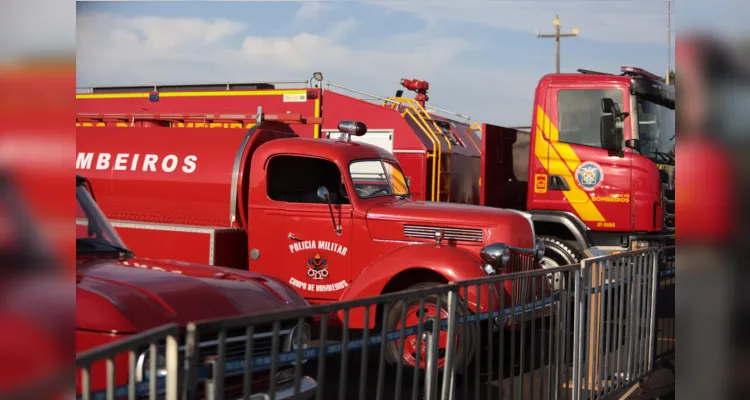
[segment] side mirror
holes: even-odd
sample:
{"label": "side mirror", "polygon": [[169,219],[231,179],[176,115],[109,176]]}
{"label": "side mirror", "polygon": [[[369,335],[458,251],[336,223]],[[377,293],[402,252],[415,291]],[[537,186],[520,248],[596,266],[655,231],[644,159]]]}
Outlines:
{"label": "side mirror", "polygon": [[621,111],[617,103],[616,104],[612,98],[603,98],[601,102],[601,107],[604,114],[600,118],[600,135],[601,147],[604,149],[621,153],[622,151],[622,142],[621,138],[622,128],[617,126],[618,121],[620,121],[629,114],[621,112]]}
{"label": "side mirror", "polygon": [[319,199],[325,202],[329,202],[330,196],[328,189],[324,186],[319,186],[317,190],[317,195]]}
{"label": "side mirror", "polygon": [[629,148],[636,151],[640,152],[640,144],[638,139],[630,139],[625,141],[625,147]]}
{"label": "side mirror", "polygon": [[600,135],[601,147],[607,150],[616,151],[618,150],[615,118],[612,114],[605,114],[600,117]]}

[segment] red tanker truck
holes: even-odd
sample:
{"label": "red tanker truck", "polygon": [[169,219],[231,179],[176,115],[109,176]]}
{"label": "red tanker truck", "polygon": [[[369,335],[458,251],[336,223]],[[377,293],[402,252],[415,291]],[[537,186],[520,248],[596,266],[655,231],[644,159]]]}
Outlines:
{"label": "red tanker truck", "polygon": [[[295,290],[276,278],[251,272],[192,263],[136,258],[97,206],[91,184],[85,177],[77,174],[76,181],[76,352],[80,353],[168,323],[178,322],[183,328],[188,322],[220,317],[232,317],[302,307],[308,304]],[[280,371],[277,375],[277,399],[295,398],[292,366],[292,373]],[[299,333],[294,327],[282,327],[279,351],[291,351],[297,335],[302,335],[306,343],[310,338],[309,329]],[[90,383],[92,391],[104,390],[106,386],[106,363],[102,361],[91,366]],[[209,333],[202,336],[198,347],[200,360],[203,360],[217,353],[216,334]],[[115,358],[115,385],[128,384],[128,353],[122,353]],[[136,356],[135,377],[136,382],[146,379],[149,354],[147,347]],[[267,332],[257,332],[253,342],[253,353],[260,354],[270,353],[271,339]],[[244,336],[230,333],[227,341],[234,354],[244,354]],[[242,392],[242,374],[238,376],[227,376],[226,387],[228,393]],[[257,393],[267,389],[270,378],[261,373],[253,383],[253,392]],[[302,377],[303,394],[311,394],[316,388],[315,379]],[[161,377],[166,372],[162,357],[157,363],[157,372]],[[100,183],[102,198],[109,198],[107,186]],[[82,387],[81,374],[77,374],[77,393],[81,395]]]}
{"label": "red tanker truck", "polygon": [[[342,138],[318,139],[299,137],[289,124],[302,125],[321,122],[298,114],[266,115],[259,110],[257,114],[226,117],[256,121],[251,129],[196,130],[133,128],[77,128],[77,171],[85,173],[98,188],[99,205],[123,238],[144,256],[212,264],[271,275],[295,287],[311,304],[362,298],[412,288],[539,268],[537,261],[545,251],[542,242],[536,239],[531,218],[520,211],[413,200],[400,165],[394,155],[378,146],[351,141],[366,134],[367,128],[361,122],[343,121],[338,126]],[[355,309],[350,315],[350,328],[374,327],[382,313],[372,313],[369,321],[364,321],[364,309]],[[467,299],[470,310],[489,310],[488,288],[483,288],[479,303],[473,287]],[[511,282],[504,287],[494,286],[492,298],[497,308],[498,293],[506,293],[506,304],[510,304]],[[401,307],[392,307],[387,328],[393,330],[400,319]],[[406,340],[404,359],[409,362],[417,342]],[[395,346],[388,355],[391,363],[400,360]],[[420,313],[418,307],[406,310],[412,314]]]}

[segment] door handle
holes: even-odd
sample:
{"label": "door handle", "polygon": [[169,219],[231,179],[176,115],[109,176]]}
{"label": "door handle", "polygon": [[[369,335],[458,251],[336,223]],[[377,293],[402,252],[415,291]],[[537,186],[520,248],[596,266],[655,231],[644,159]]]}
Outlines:
{"label": "door handle", "polygon": [[293,232],[292,234],[291,231],[288,236],[289,239],[296,241],[302,241],[303,239],[296,237]]}
{"label": "door handle", "polygon": [[563,177],[555,175],[550,175],[549,190],[567,191],[571,190],[567,182]]}

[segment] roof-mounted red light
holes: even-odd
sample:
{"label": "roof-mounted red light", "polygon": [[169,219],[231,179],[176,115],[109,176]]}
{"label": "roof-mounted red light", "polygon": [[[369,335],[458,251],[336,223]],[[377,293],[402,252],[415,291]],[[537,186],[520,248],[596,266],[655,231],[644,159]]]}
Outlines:
{"label": "roof-mounted red light", "polygon": [[306,98],[309,100],[314,100],[318,98],[318,91],[314,90],[308,90],[306,94]]}

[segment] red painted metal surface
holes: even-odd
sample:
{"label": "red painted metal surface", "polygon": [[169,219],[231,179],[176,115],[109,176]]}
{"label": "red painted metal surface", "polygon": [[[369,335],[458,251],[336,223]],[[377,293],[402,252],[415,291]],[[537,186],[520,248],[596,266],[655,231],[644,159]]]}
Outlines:
{"label": "red painted metal surface", "polygon": [[[283,282],[273,277],[252,272],[179,261],[169,261],[138,258],[118,259],[118,253],[101,253],[77,251],[76,284],[76,352],[82,352],[173,321],[184,327],[188,322],[213,318],[232,317],[292,308],[302,307],[308,304],[297,292]],[[94,391],[106,388],[105,363],[92,365],[91,376],[91,386]],[[127,354],[121,354],[116,359],[116,385],[127,384]],[[79,218],[85,215],[82,210],[90,211],[97,206],[91,202],[80,208]],[[77,238],[91,238],[87,229],[77,229]],[[95,190],[95,194],[103,198],[112,198],[111,192]],[[81,376],[77,373],[77,393],[81,393]],[[159,248],[164,244],[157,241],[151,243],[151,248]]]}
{"label": "red painted metal surface", "polygon": [[[569,212],[577,216],[593,231],[628,232],[662,232],[661,183],[658,169],[654,162],[626,148],[621,155],[596,147],[564,142],[559,139],[558,93],[562,90],[575,88],[615,90],[622,92],[622,106],[625,111],[631,110],[631,99],[629,91],[630,77],[619,76],[573,74],[551,74],[542,78],[536,89],[531,131],[529,133],[487,124],[483,126],[482,198],[480,204],[497,207],[506,207],[532,211],[539,210]],[[593,164],[601,168],[603,178],[595,188],[584,188],[578,179],[579,167]],[[570,191],[550,190],[550,181],[554,175],[569,183]],[[633,138],[630,123],[623,125],[623,140]]]}
{"label": "red painted metal surface", "polygon": [[[367,199],[352,196],[351,204],[333,205],[335,218],[342,227],[342,235],[335,233],[327,204],[298,204],[271,200],[267,194],[267,165],[273,157],[286,154],[328,160],[341,170],[347,192],[356,193],[347,173],[350,162],[360,159],[382,159],[397,163],[394,155],[379,147],[362,143],[296,137],[289,125],[265,122],[256,126],[246,150],[240,150],[245,133],[238,129],[223,129],[221,135],[207,135],[199,129],[162,129],[157,137],[149,128],[78,128],[78,154],[111,154],[114,161],[101,170],[86,170],[95,186],[109,188],[96,191],[102,208],[111,219],[213,229],[229,226],[230,204],[235,197],[239,218],[234,225],[247,231],[247,246],[230,246],[217,252],[224,258],[250,259],[245,268],[277,277],[293,286],[307,299],[314,302],[365,297],[381,293],[388,281],[407,269],[426,269],[434,271],[448,281],[468,279],[484,276],[478,254],[482,245],[498,242],[531,249],[534,245],[530,222],[519,213],[470,206],[415,201],[391,196]],[[162,246],[158,243],[174,240],[176,233],[132,229],[125,235],[138,235],[136,252],[174,259],[206,259],[206,245],[195,244],[191,249]],[[432,240],[405,237],[404,223],[435,226],[435,220],[451,228],[476,229],[483,237],[473,244],[444,243],[436,252]],[[143,166],[115,170],[117,157],[113,154],[154,154],[161,161],[169,154],[176,154],[178,160],[193,154],[195,166],[186,169],[143,171]],[[305,179],[305,171],[294,171],[280,179]],[[363,325],[362,316],[352,313],[352,328]],[[316,276],[316,265],[328,274]],[[489,307],[484,297],[480,302],[482,309]],[[243,175],[235,177],[232,171],[241,171]]]}
{"label": "red painted metal surface", "polygon": [[[580,196],[569,196],[570,192],[554,191],[547,191],[547,208],[551,210],[568,211],[578,215],[590,229],[600,231],[613,231],[626,232],[634,230],[635,221],[646,218],[649,225],[648,229],[638,229],[646,231],[653,231],[653,200],[648,205],[648,212],[635,213],[636,220],[632,218],[631,208],[636,212],[645,202],[660,194],[659,188],[649,187],[649,198],[635,197],[631,187],[631,159],[633,154],[631,149],[625,149],[622,157],[601,148],[557,141],[553,138],[547,142],[550,163],[554,163],[557,157],[564,162],[566,171],[573,180],[572,184],[578,187],[577,167],[586,162],[593,162],[601,168],[603,175],[600,185],[593,189],[585,190],[571,186],[572,191],[579,191]],[[623,110],[630,110],[630,98],[628,88],[629,78],[602,81],[602,76],[590,77],[578,81],[572,80],[566,75],[561,75],[560,82],[557,81],[547,89],[547,100],[544,109],[552,126],[559,130],[558,95],[561,90],[576,88],[617,90],[622,94]],[[631,139],[630,124],[625,124],[623,128],[624,140]],[[613,199],[634,199],[638,202],[622,202],[606,201]],[[661,185],[657,174],[656,181],[648,182],[654,185]],[[651,161],[651,170],[657,171],[655,165]]]}
{"label": "red painted metal surface", "polygon": [[[257,111],[258,106],[262,106],[264,112],[273,114],[298,113],[309,116],[317,115],[323,118],[323,125],[300,125],[295,130],[302,137],[325,137],[325,131],[337,131],[337,123],[342,120],[356,119],[366,124],[371,131],[391,131],[393,136],[392,143],[394,154],[401,163],[409,180],[413,197],[419,200],[430,199],[432,180],[431,169],[432,159],[428,159],[427,154],[435,149],[437,139],[443,152],[451,146],[452,162],[450,170],[451,189],[450,200],[458,203],[479,204],[479,182],[481,158],[480,138],[466,123],[434,115],[425,118],[448,123],[449,129],[458,144],[451,145],[443,135],[433,138],[425,125],[428,121],[417,118],[413,108],[406,106],[395,107],[365,100],[331,90],[301,87],[292,89],[220,91],[189,91],[162,93],[158,101],[150,102],[147,92],[133,93],[78,94],[76,102],[77,112],[81,114],[181,114],[249,114]],[[252,127],[252,122],[211,121],[204,123],[194,119],[183,122],[158,122],[124,118],[101,120],[79,118],[78,126],[107,126],[160,128],[171,127],[195,128],[202,127],[221,128]],[[308,93],[305,101],[287,101],[290,93]]]}

